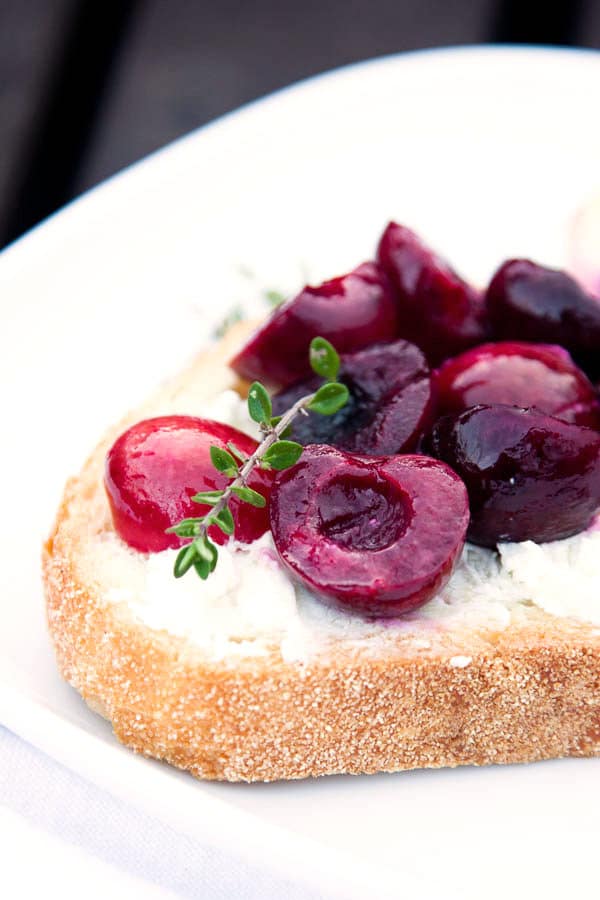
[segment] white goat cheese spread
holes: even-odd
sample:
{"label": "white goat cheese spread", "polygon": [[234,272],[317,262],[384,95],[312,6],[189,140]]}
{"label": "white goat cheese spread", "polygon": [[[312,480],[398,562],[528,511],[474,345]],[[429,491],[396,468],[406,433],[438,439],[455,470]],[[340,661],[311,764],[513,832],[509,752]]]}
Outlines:
{"label": "white goat cheese spread", "polygon": [[[443,631],[479,626],[500,630],[506,628],[520,607],[533,605],[554,616],[575,618],[600,626],[600,527],[596,526],[583,533],[564,540],[540,545],[531,542],[499,544],[498,553],[468,544],[447,586],[421,608],[399,619],[370,621],[331,608],[293,580],[280,562],[269,532],[250,545],[232,541],[220,548],[217,568],[205,582],[191,575],[177,580],[172,575],[176,549],[147,555],[130,550],[113,532],[105,533],[101,547],[105,566],[113,573],[114,583],[123,586],[106,588],[105,601],[125,604],[132,615],[148,627],[186,638],[213,659],[267,654],[276,647],[287,661],[307,659],[317,646],[333,640],[359,641],[397,639],[399,634],[411,640],[413,648],[426,650],[430,645],[425,636],[431,627],[433,640]],[[196,415],[221,421],[251,432],[244,401],[233,391],[227,390],[202,406]],[[454,655],[449,664],[459,668],[469,665],[470,657]]]}

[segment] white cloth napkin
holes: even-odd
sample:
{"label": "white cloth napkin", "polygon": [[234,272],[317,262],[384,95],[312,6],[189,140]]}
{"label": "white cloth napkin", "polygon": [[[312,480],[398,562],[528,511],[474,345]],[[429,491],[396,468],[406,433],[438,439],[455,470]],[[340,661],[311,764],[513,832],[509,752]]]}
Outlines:
{"label": "white cloth napkin", "polygon": [[59,897],[63,900],[90,900],[127,897],[148,900],[171,900],[175,898],[216,900],[330,900],[330,896],[281,878],[223,852],[205,846],[97,788],[4,728],[0,725],[0,826],[1,894],[12,900]]}

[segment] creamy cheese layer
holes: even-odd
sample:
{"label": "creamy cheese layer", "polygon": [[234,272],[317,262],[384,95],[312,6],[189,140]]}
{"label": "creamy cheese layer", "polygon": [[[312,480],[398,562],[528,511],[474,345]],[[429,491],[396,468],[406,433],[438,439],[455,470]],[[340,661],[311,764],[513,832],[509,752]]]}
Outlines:
{"label": "creamy cheese layer", "polygon": [[[290,578],[280,562],[269,533],[249,546],[232,541],[219,549],[219,561],[216,570],[205,583],[192,575],[176,580],[172,573],[176,550],[144,555],[131,550],[113,533],[106,533],[93,552],[102,554],[101,571],[111,572],[111,586],[102,585],[105,601],[125,604],[132,615],[148,627],[186,638],[213,659],[263,655],[278,648],[286,660],[305,660],[321,646],[333,641],[370,643],[405,640],[415,649],[426,649],[446,635],[466,629],[502,630],[508,626],[521,608],[533,605],[555,617],[570,617],[600,626],[600,528],[598,524],[586,532],[562,541],[538,545],[531,541],[499,545],[498,553],[468,544],[448,585],[420,609],[402,618],[372,622],[332,609]],[[196,413],[251,431],[243,401],[232,391],[226,391]],[[450,664],[460,667],[470,664],[468,656],[453,656]]]}

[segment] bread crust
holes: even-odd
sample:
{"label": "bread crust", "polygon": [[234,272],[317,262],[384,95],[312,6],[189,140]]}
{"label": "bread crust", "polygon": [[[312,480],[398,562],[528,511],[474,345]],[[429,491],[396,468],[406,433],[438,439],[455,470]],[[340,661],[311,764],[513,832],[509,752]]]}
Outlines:
{"label": "bread crust", "polygon": [[[77,477],[68,482],[52,533],[42,553],[49,628],[61,674],[94,709],[110,720],[117,738],[135,751],[168,762],[201,778],[234,781],[268,781],[341,773],[389,772],[412,768],[523,762],[559,757],[600,755],[600,630],[574,620],[558,619],[534,609],[526,620],[500,631],[465,637],[460,649],[469,662],[458,666],[452,647],[417,655],[401,648],[377,658],[344,641],[304,663],[285,661],[276,647],[268,656],[211,662],[185,639],[147,627],[106,599],[82,564],[82,535],[111,527],[101,481],[104,454],[118,433],[145,413],[137,411],[110,431]],[[200,377],[228,357],[248,327],[243,325],[206,353],[181,378]],[[168,385],[153,399],[152,410],[167,404],[175,388]]]}

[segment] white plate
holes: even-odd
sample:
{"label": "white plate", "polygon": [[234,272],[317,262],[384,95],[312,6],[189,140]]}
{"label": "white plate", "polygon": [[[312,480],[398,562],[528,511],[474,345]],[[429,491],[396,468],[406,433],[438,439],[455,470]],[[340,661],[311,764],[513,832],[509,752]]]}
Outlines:
{"label": "white plate", "polygon": [[370,256],[383,225],[391,216],[414,227],[474,279],[483,282],[504,256],[521,254],[559,265],[566,261],[568,226],[578,206],[600,186],[599,54],[556,51],[476,48],[401,56],[343,70],[280,93],[189,136],[84,197],[5,252],[0,259],[0,379],[3,407],[1,548],[0,721],[107,789],[223,847],[237,848],[297,880],[339,888],[345,895],[442,897],[504,897],[507,891],[546,897],[582,893],[594,877],[600,803],[600,762],[567,760],[529,766],[414,773],[251,786],[201,784],[165,766],[138,758],[116,745],[109,729],[57,677],[45,628],[37,559],[66,475],[78,467],[107,424],[148,393],[157,381],[178,369],[233,303],[247,302],[265,287],[292,290],[304,279],[334,275]]}

